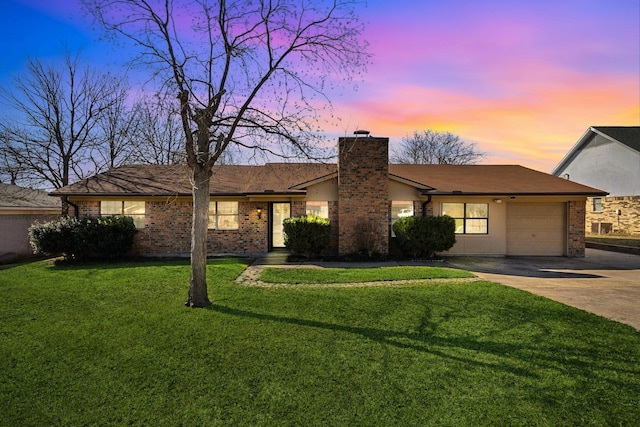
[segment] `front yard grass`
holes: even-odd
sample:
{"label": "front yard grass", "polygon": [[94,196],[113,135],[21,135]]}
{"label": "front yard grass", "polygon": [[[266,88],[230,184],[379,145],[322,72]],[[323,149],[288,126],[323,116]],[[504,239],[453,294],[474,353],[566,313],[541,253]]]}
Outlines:
{"label": "front yard grass", "polygon": [[474,275],[464,270],[440,267],[418,266],[395,266],[391,267],[367,268],[279,268],[269,267],[264,269],[260,277],[261,281],[269,283],[308,284],[351,283],[382,281],[437,279],[470,278]]}
{"label": "front yard grass", "polygon": [[398,287],[308,287],[262,288],[237,286],[232,280],[246,267],[240,260],[210,260],[208,270],[213,306],[207,309],[183,308],[190,270],[186,262],[143,262],[58,266],[46,261],[14,266],[0,272],[0,425],[301,425],[308,426],[347,425],[541,425],[636,425],[640,415],[640,333],[632,328],[537,296],[490,282],[411,284]]}

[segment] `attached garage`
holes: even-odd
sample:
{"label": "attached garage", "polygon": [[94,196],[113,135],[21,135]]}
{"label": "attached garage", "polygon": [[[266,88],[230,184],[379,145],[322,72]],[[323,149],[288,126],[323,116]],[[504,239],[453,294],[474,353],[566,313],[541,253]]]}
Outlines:
{"label": "attached garage", "polygon": [[566,202],[556,202],[554,203],[508,203],[507,208],[507,255],[520,256],[562,256],[567,253],[566,248],[567,234],[566,230],[567,218]]}
{"label": "attached garage", "polygon": [[61,207],[59,199],[47,196],[47,192],[0,183],[0,263],[15,259],[16,257],[29,256],[34,254],[29,244],[28,229],[34,221],[46,222],[60,216]]}

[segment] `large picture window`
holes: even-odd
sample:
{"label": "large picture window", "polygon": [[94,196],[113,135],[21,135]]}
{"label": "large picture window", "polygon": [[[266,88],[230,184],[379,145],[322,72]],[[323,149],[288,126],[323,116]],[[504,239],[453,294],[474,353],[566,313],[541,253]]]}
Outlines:
{"label": "large picture window", "polygon": [[238,201],[210,201],[208,227],[209,229],[228,230],[235,230],[239,228],[238,211]]}
{"label": "large picture window", "polygon": [[442,203],[442,214],[454,218],[456,225],[456,234],[488,234],[488,204],[484,203]]}
{"label": "large picture window", "polygon": [[413,206],[413,201],[391,201],[391,233],[392,237],[395,237],[395,233],[393,231],[393,224],[400,219],[405,217],[409,217],[414,215]]}
{"label": "large picture window", "polygon": [[329,219],[328,201],[306,201],[306,215],[314,215],[322,218]]}
{"label": "large picture window", "polygon": [[139,229],[144,228],[145,224],[145,201],[110,201],[100,201],[100,216],[113,216],[115,215],[132,217],[135,227]]}

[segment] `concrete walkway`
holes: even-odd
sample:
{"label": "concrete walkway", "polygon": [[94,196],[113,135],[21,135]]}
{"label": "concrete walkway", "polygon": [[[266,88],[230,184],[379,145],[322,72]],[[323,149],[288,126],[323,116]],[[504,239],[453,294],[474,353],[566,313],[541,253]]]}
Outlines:
{"label": "concrete walkway", "polygon": [[517,288],[561,302],[629,325],[640,331],[640,256],[592,249],[587,249],[585,258],[537,257],[492,258],[488,257],[452,257],[448,259],[448,264],[454,267],[469,270],[481,278]]}
{"label": "concrete walkway", "polygon": [[[432,265],[442,267],[447,265],[443,262],[415,262],[411,261],[402,263],[394,261],[374,262],[337,262],[315,261],[288,262],[287,259],[288,254],[284,252],[271,252],[262,257],[257,259],[238,276],[235,281],[241,286],[277,287],[296,286],[289,284],[278,284],[268,283],[260,281],[260,276],[265,267],[271,266],[281,268],[347,268],[370,267],[397,266],[402,265]],[[410,280],[381,281],[371,282],[344,283],[328,284],[318,284],[317,286],[327,287],[331,286],[335,287],[396,286],[400,286],[405,284],[431,282],[429,283],[442,282],[467,282],[481,280],[477,277],[471,278],[426,279]]]}
{"label": "concrete walkway", "polygon": [[[444,265],[467,270],[473,272],[479,279],[493,281],[517,288],[561,302],[629,325],[640,331],[640,255],[625,254],[592,249],[587,249],[585,258],[543,257],[448,257],[445,263],[431,263],[409,262],[401,265]],[[402,264],[395,262],[369,263],[325,263],[321,262],[307,263],[288,263],[286,252],[273,252],[257,260],[235,280],[242,285],[265,285],[259,282],[260,274],[265,266],[278,266],[290,268],[308,267],[321,268],[326,267],[389,266]]]}

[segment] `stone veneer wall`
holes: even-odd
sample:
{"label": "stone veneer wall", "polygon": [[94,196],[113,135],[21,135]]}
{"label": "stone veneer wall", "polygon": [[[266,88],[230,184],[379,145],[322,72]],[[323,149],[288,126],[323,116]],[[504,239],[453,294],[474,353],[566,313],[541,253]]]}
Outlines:
{"label": "stone veneer wall", "polygon": [[585,257],[585,235],[584,231],[585,227],[585,203],[581,201],[571,201],[567,203],[568,233],[568,239],[567,256],[572,257]]}
{"label": "stone veneer wall", "polygon": [[[192,202],[187,200],[168,200],[166,201],[146,201],[145,208],[145,228],[137,231],[131,253],[149,255],[178,255],[182,256],[190,254],[192,213]],[[208,230],[208,253],[217,254],[227,253],[232,254],[255,254],[268,252],[268,223],[267,218],[268,206],[267,202],[239,202],[239,230]],[[99,201],[77,201],[80,216],[99,216]],[[300,211],[299,201],[292,204],[292,213]],[[262,218],[258,220],[257,213],[257,207],[262,207]],[[302,208],[304,214],[304,202]]]}
{"label": "stone veneer wall", "polygon": [[384,254],[389,252],[389,195],[388,172],[388,138],[358,137],[339,138],[338,145],[339,152],[338,163],[338,199],[339,207],[338,222],[339,226],[338,237],[338,249],[340,254],[354,253],[362,250],[378,252]]}
{"label": "stone veneer wall", "polygon": [[[597,223],[601,224],[602,233],[611,232],[615,232],[640,235],[640,196],[614,196],[601,198],[602,202],[602,212],[593,212],[593,198],[587,199],[585,231],[588,233],[597,232]],[[617,215],[617,210],[620,210],[621,214]],[[596,226],[594,231],[594,223]]]}

